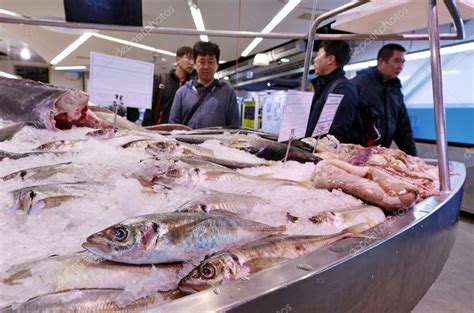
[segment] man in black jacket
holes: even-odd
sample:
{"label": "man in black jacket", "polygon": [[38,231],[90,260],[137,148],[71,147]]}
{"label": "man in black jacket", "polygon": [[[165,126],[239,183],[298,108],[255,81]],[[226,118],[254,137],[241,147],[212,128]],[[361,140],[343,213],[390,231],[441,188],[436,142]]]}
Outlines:
{"label": "man in black jacket", "polygon": [[398,76],[403,69],[405,60],[404,55],[406,50],[401,46],[397,44],[389,44],[382,47],[379,51],[377,57],[378,65],[358,72],[356,77],[351,80],[357,86],[360,99],[360,109],[354,125],[354,130],[357,138],[356,142],[362,145],[367,146],[380,145],[384,147],[390,147],[393,139],[400,150],[415,156],[417,153],[410,122],[401,90],[401,84]]}
{"label": "man in black jacket", "polygon": [[[178,49],[176,53],[176,68],[171,70],[169,73],[154,76],[152,106],[152,110],[146,109],[144,116],[142,126],[152,126],[152,125],[168,123],[172,104],[177,90],[188,80],[189,80],[194,68],[193,49],[187,46],[183,46]],[[138,109],[128,108],[127,111],[127,118],[132,121],[136,121],[138,118]]]}
{"label": "man in black jacket", "polygon": [[359,101],[357,91],[354,85],[346,78],[343,68],[350,60],[350,46],[344,41],[322,41],[319,46],[318,52],[313,61],[315,72],[318,76],[312,82],[315,92],[313,97],[306,133],[306,137],[311,137],[318,121],[325,103],[330,93],[343,95],[332,124],[328,133],[334,135],[340,142],[347,143],[353,142],[351,130],[358,108]]}

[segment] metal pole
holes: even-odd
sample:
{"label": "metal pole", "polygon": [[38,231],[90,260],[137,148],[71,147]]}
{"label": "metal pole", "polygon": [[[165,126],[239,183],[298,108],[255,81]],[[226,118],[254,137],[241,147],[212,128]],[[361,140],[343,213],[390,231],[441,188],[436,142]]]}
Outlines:
{"label": "metal pole", "polygon": [[438,9],[436,0],[426,0],[427,8],[428,29],[431,57],[431,62],[432,82],[434,105],[437,151],[438,166],[440,185],[441,191],[451,191],[450,182],[448,161],[446,133],[445,108],[443,100],[442,79],[439,36],[438,15]]}
{"label": "metal pole", "polygon": [[[309,69],[313,47],[317,29],[321,22],[338,14],[359,6],[368,2],[370,2],[366,0],[358,0],[360,1],[355,1],[344,5],[317,17],[312,24],[308,33],[308,40],[306,49],[305,60],[303,70],[302,84],[301,90],[305,92],[308,88],[308,79]],[[332,34],[329,36],[333,36]]]}
{"label": "metal pole", "polygon": [[464,26],[460,12],[455,1],[456,0],[444,0],[444,2],[452,18],[453,22],[454,25],[456,29],[457,37],[456,39],[464,39],[465,35]]}
{"label": "metal pole", "polygon": [[129,26],[113,25],[84,23],[79,23],[41,19],[33,19],[5,17],[0,17],[0,23],[49,26],[54,27],[62,27],[89,30],[101,30],[127,32],[144,33],[172,34],[183,35],[205,35],[219,37],[228,37],[251,38],[257,37],[275,39],[306,39],[306,33],[266,33],[246,31],[214,30],[199,31],[194,29],[159,27],[148,25],[144,27],[138,26]]}

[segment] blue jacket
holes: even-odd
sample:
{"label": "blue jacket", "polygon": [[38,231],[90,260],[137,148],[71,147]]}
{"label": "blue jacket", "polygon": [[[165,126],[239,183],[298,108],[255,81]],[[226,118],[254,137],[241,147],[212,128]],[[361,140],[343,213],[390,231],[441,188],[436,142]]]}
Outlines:
{"label": "blue jacket", "polygon": [[382,76],[374,66],[370,68],[359,71],[356,77],[351,80],[357,86],[360,99],[360,107],[357,120],[354,126],[358,134],[358,143],[366,146],[371,144],[380,145],[384,147],[389,147],[394,140],[399,149],[411,155],[416,155],[417,153],[410,122],[401,90],[401,84],[398,78],[384,82]]}
{"label": "blue jacket", "polygon": [[[233,89],[228,85],[216,80],[214,86],[203,102],[186,125],[194,129],[210,127],[229,126],[240,126],[239,110],[235,93]],[[185,118],[192,108],[199,100],[201,96],[205,91],[205,87],[197,83],[193,80],[186,82],[186,84],[179,88],[176,94],[172,105],[169,122],[179,124],[183,124]]]}
{"label": "blue jacket", "polygon": [[306,132],[306,137],[310,137],[314,130],[331,89],[333,94],[340,94],[344,95],[338,108],[332,124],[329,130],[329,134],[334,135],[340,142],[347,143],[353,143],[354,139],[351,129],[358,110],[359,101],[356,87],[345,77],[345,73],[341,67],[328,74],[319,76],[311,81],[315,91],[312,102],[311,109]]}

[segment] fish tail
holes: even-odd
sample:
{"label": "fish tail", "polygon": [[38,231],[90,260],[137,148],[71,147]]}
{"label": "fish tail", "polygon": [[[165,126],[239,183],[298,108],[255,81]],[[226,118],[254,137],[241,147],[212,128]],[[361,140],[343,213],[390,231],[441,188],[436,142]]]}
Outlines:
{"label": "fish tail", "polygon": [[363,234],[361,233],[363,232],[370,228],[370,225],[367,223],[361,223],[349,227],[344,229],[342,232],[350,233],[353,238],[364,238],[374,240],[381,239],[378,237],[376,237]]}
{"label": "fish tail", "polygon": [[286,232],[287,228],[287,226],[285,225],[281,225],[277,227],[274,227],[274,231],[275,230],[282,233],[285,232]]}

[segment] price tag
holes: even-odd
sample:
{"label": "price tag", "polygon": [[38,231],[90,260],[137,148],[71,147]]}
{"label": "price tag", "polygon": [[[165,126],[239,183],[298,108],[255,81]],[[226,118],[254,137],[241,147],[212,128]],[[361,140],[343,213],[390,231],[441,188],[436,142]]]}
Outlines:
{"label": "price tag", "polygon": [[332,124],[337,110],[344,96],[339,94],[332,94],[330,93],[325,103],[318,121],[313,132],[312,137],[319,136],[323,135],[328,133]]}

